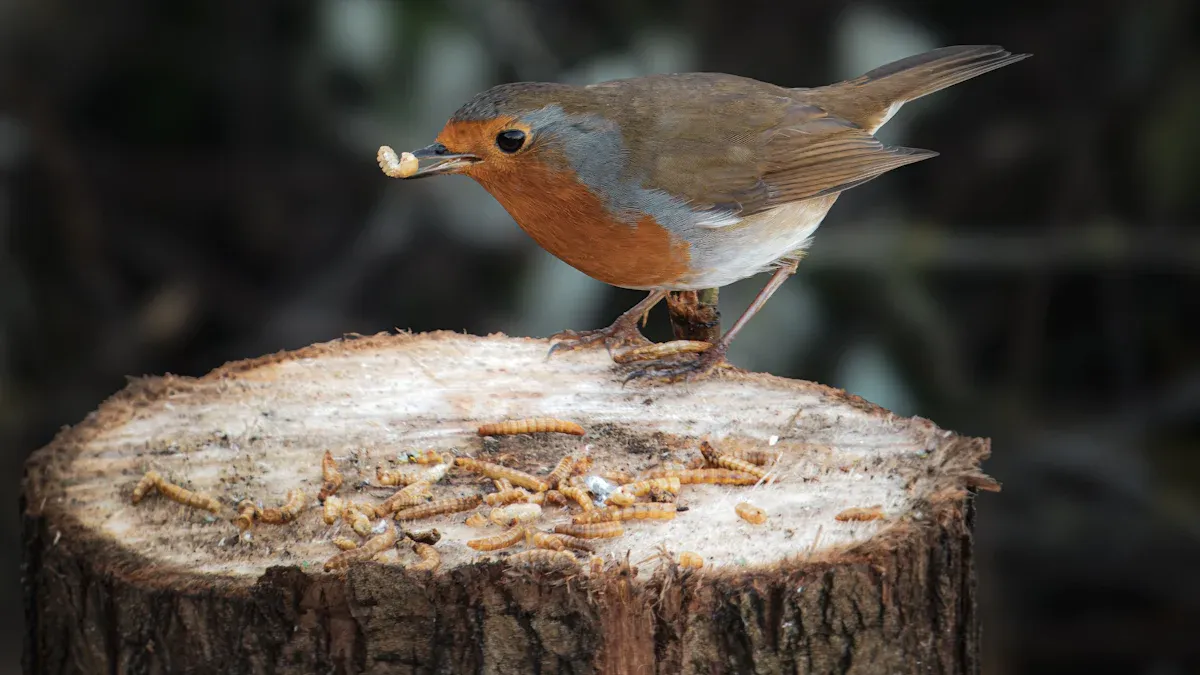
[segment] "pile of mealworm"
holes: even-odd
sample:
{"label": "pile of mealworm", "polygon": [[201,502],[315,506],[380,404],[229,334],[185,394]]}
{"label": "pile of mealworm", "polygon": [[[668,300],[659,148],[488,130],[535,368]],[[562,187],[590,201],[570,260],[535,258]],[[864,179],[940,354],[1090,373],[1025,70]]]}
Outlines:
{"label": "pile of mealworm", "polygon": [[[538,476],[496,463],[426,450],[404,456],[411,466],[400,471],[376,467],[376,484],[400,488],[377,505],[338,497],[344,479],[331,452],[326,451],[322,460],[322,487],[317,496],[327,526],[343,521],[358,538],[340,537],[332,541],[342,551],[325,561],[325,571],[342,571],[354,562],[371,560],[397,546],[410,546],[421,562],[410,564],[408,569],[434,571],[442,564],[436,545],[441,537],[437,529],[418,531],[404,526],[439,515],[471,512],[463,522],[478,529],[497,526],[503,531],[469,540],[465,544],[475,551],[493,553],[524,544],[525,549],[504,559],[510,564],[579,565],[575,552],[591,555],[590,568],[601,569],[604,563],[595,555],[593,540],[623,536],[628,521],[673,519],[687,508],[676,506],[682,486],[696,484],[749,485],[770,480],[769,469],[777,455],[767,450],[739,448],[720,451],[707,441],[700,442],[700,457],[686,467],[653,469],[636,476],[615,472],[592,472],[592,458],[587,453],[567,454],[546,476]],[[287,524],[300,516],[309,502],[302,489],[290,490],[282,507],[264,508],[250,499],[238,502],[233,522],[243,534],[259,523],[270,525]],[[131,500],[136,504],[153,491],[188,506],[221,514],[222,504],[214,498],[184,489],[150,470],[136,486]],[[584,429],[573,422],[540,418],[483,425],[477,430],[480,436],[550,433],[584,435]],[[492,479],[494,492],[435,499],[434,486],[455,469]],[[767,513],[748,502],[739,502],[734,509],[743,520],[754,525],[766,523]],[[884,517],[879,507],[852,509],[837,516],[838,520],[871,520]],[[700,555],[686,551],[670,558],[682,568],[701,568],[704,563]],[[570,519],[545,530],[536,524],[552,509],[570,514]]]}

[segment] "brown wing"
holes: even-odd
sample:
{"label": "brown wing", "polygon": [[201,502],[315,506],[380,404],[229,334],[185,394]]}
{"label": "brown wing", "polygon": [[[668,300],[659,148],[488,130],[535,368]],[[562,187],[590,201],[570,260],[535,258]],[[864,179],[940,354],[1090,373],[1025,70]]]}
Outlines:
{"label": "brown wing", "polygon": [[641,79],[636,87],[622,88],[625,140],[634,166],[650,168],[639,178],[645,188],[659,188],[691,203],[694,208],[719,210],[746,216],[783,204],[834,193],[857,186],[892,169],[937,155],[931,151],[887,146],[856,124],[832,115],[816,104],[798,101],[790,90],[736,76],[692,74]]}

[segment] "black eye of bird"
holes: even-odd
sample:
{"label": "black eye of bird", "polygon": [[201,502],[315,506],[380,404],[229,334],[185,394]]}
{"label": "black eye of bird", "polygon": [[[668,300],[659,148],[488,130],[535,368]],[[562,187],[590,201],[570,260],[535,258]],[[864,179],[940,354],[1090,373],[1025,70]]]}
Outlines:
{"label": "black eye of bird", "polygon": [[519,130],[507,130],[498,134],[496,138],[496,144],[499,149],[506,153],[513,153],[521,149],[524,144],[526,136],[525,133]]}

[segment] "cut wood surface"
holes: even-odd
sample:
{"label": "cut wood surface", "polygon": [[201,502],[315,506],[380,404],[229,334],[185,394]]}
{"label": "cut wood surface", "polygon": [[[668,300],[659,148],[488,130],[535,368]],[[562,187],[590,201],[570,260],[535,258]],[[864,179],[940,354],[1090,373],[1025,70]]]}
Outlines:
{"label": "cut wood surface", "polygon": [[[923,419],[897,417],[858,398],[818,384],[734,371],[687,385],[622,385],[622,372],[603,348],[546,357],[546,341],[436,333],[347,339],[224,367],[203,378],[163,377],[138,380],[30,459],[25,486],[29,639],[25,665],[32,672],[368,672],[379,673],[970,672],[979,666],[970,531],[971,488],[994,486],[979,470],[988,442],[954,435]],[[509,524],[467,525],[472,513],[491,514],[489,504],[419,519],[372,518],[368,537],[395,526],[398,542],[370,560],[325,568],[342,539],[363,540],[346,517],[327,524],[317,496],[323,485],[322,457],[329,451],[343,480],[335,496],[369,511],[401,488],[379,485],[379,471],[428,472],[454,457],[482,460],[537,476],[529,498],[542,500],[540,516],[525,524],[545,534],[572,521],[582,508],[535,496],[537,487],[569,453],[592,461],[581,479],[705,467],[701,440],[720,453],[766,451],[771,459],[754,485],[683,484],[676,495],[645,492],[631,508],[669,516],[625,521],[622,536],[588,540],[595,553],[527,554],[534,534],[503,550],[479,551],[466,542],[503,533]],[[428,490],[431,501],[483,497],[506,487],[454,463]],[[220,503],[216,514],[150,493],[134,505],[130,497],[147,472]],[[543,417],[580,424],[586,434],[544,433],[480,437],[481,424]],[[278,510],[299,490],[307,499],[295,520],[274,525],[258,519],[243,533],[234,524],[240,504]],[[432,549],[405,538],[403,533],[434,528],[441,534]],[[761,525],[738,515],[744,501],[767,514]],[[675,500],[647,507],[650,498]]]}

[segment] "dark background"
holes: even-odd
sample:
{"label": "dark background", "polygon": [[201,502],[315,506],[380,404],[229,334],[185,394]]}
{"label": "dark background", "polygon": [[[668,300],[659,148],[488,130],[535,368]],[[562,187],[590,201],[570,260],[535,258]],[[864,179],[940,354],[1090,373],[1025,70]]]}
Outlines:
{"label": "dark background", "polygon": [[[881,132],[887,141],[938,150],[942,157],[903,169],[847,194],[834,208],[798,274],[734,344],[734,364],[841,386],[901,413],[927,416],[946,428],[995,439],[989,469],[1005,490],[979,498],[978,548],[989,673],[1112,672],[1163,675],[1200,671],[1200,231],[1200,11],[1193,0],[1130,2],[891,2],[460,0],[451,2],[124,0],[100,3],[0,0],[0,440],[3,488],[0,672],[17,667],[21,628],[18,486],[23,458],[123,385],[125,376],[168,372],[199,376],[220,363],[360,332],[444,329],[536,335],[604,325],[641,296],[592,281],[539,250],[479,187],[461,176],[406,184],[382,177],[373,158],[381,142],[401,149],[426,145],[460,103],[491,84],[514,80],[593,81],[657,71],[717,70],[800,87],[851,77],[895,58],[946,44],[997,43],[1035,57],[910,105]],[[766,278],[759,277],[722,292],[727,326]],[[649,333],[667,337],[665,314],[656,313]]]}

